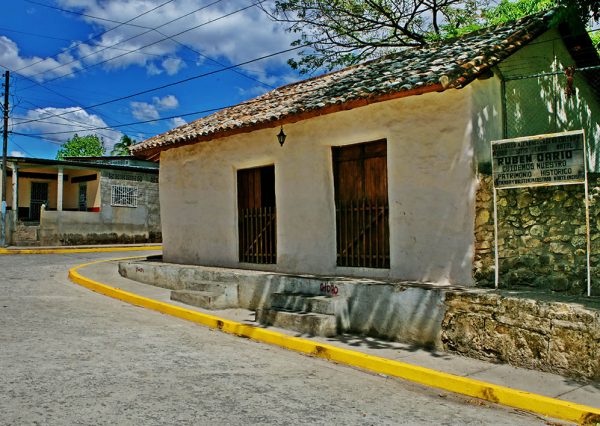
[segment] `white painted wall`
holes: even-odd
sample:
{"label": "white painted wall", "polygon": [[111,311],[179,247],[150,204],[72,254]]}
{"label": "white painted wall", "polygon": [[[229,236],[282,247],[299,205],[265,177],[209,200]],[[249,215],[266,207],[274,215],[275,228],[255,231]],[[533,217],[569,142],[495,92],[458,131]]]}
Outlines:
{"label": "white painted wall", "polygon": [[[161,154],[160,191],[164,259],[168,262],[254,268],[252,264],[239,264],[238,259],[236,169],[274,164],[276,184],[278,260],[276,265],[258,267],[285,272],[366,276],[437,282],[470,283],[473,251],[474,197],[475,179],[473,160],[473,120],[472,105],[474,84],[464,89],[404,98],[328,115],[284,126],[288,138],[281,148],[276,139],[278,127],[168,150]],[[336,267],[334,194],[331,147],[376,140],[387,138],[388,156],[391,266],[389,270]]]}

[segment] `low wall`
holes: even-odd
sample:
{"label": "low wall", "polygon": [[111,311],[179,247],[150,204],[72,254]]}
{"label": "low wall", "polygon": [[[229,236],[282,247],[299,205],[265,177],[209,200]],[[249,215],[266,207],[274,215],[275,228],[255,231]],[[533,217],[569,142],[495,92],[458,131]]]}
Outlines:
{"label": "low wall", "polygon": [[493,292],[483,292],[448,292],[444,301],[447,308],[442,325],[442,342],[447,350],[471,357],[481,359],[499,361],[518,366],[571,376],[596,380],[600,378],[600,306],[586,307],[581,304],[543,301],[520,297],[506,296]]}
{"label": "low wall", "polygon": [[150,230],[144,221],[129,221],[118,223],[106,219],[101,213],[91,212],[57,211],[42,211],[41,216],[39,233],[41,245],[71,245],[117,243],[145,243],[160,242],[161,238],[160,232]]}
{"label": "low wall", "polygon": [[491,290],[433,286],[407,283],[392,283],[348,278],[290,275],[258,271],[171,264],[151,261],[124,261],[119,263],[119,273],[130,279],[171,289],[181,289],[195,282],[237,283],[239,307],[250,309],[269,308],[271,294],[284,291],[337,297],[347,303],[348,320],[343,331],[375,336],[416,345],[454,352],[474,358],[497,361],[578,378],[600,380],[600,301],[581,299],[582,303],[546,301],[542,297],[549,297],[549,293],[530,292],[519,295]]}

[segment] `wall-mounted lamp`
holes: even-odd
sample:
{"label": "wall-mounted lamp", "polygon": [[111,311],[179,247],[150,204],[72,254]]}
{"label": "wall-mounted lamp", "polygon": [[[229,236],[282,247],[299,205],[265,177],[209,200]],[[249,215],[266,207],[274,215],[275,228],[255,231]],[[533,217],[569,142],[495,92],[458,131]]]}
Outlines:
{"label": "wall-mounted lamp", "polygon": [[280,146],[284,146],[283,145],[286,139],[286,135],[283,130],[283,128],[281,125],[281,129],[280,131],[277,135],[277,138],[280,144]]}

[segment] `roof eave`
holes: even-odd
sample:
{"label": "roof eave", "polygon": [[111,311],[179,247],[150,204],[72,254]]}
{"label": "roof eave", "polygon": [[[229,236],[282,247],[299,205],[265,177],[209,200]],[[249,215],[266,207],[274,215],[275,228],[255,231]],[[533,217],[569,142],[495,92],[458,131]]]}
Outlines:
{"label": "roof eave", "polygon": [[137,157],[157,162],[160,152],[170,149],[201,142],[211,141],[239,134],[249,133],[255,131],[270,128],[275,128],[283,125],[290,124],[321,116],[353,109],[385,101],[435,92],[441,92],[447,89],[440,83],[420,87],[414,89],[378,95],[373,97],[356,99],[346,102],[337,104],[333,104],[320,108],[289,115],[276,120],[266,121],[255,124],[250,124],[188,139],[181,139],[169,142],[165,145],[153,146],[136,150],[132,150],[133,155]]}

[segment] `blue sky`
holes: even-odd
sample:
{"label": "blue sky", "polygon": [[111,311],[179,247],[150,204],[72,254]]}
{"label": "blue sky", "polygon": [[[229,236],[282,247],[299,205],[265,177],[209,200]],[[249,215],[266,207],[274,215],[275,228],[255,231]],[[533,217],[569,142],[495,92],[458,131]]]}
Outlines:
{"label": "blue sky", "polygon": [[[224,68],[289,48],[292,36],[248,0],[13,0],[3,3],[3,12],[0,16],[0,66],[11,71],[11,116],[8,155],[54,158],[60,145],[76,132],[80,134],[96,133],[103,138],[109,151],[124,133],[137,140],[145,139],[207,114],[183,115],[238,103],[276,87],[300,79],[285,62],[295,53],[285,53],[232,70],[218,71]],[[180,84],[92,108],[90,106],[211,72],[216,73]],[[149,120],[158,121],[124,126],[120,125]],[[41,4],[76,12],[70,13],[46,7]],[[93,131],[94,127],[109,127]],[[17,133],[42,136],[22,136]]]}

